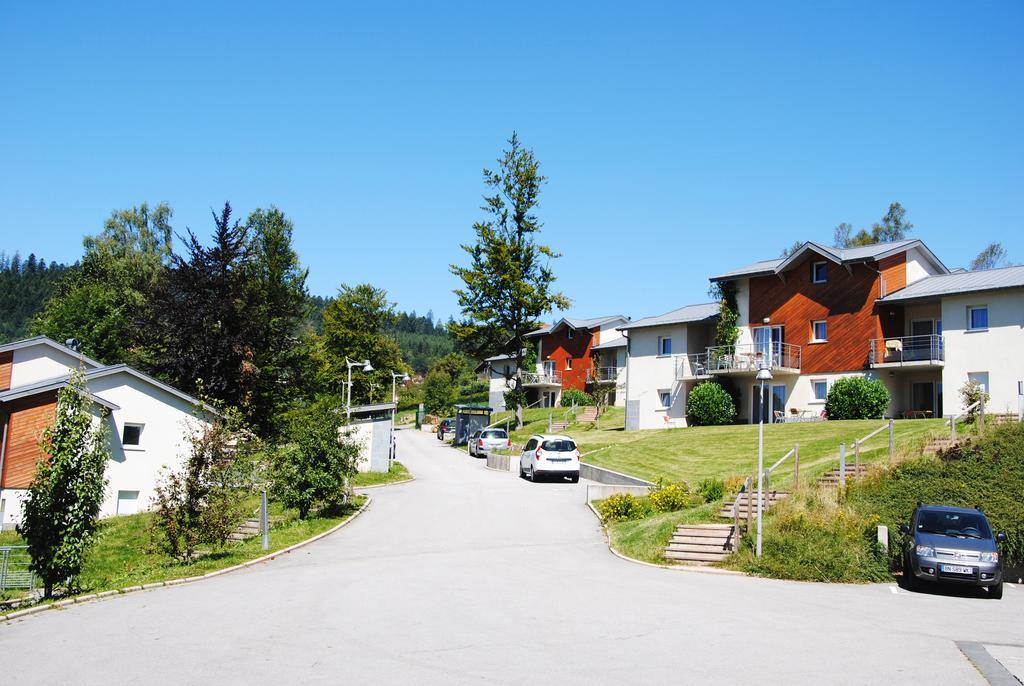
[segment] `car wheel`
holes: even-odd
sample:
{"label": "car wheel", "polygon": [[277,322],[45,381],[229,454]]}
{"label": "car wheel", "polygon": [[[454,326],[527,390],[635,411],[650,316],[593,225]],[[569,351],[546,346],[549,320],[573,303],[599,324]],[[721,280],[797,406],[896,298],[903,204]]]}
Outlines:
{"label": "car wheel", "polygon": [[580,479],[580,477],[578,473],[577,474],[573,474],[570,479],[572,483],[578,483]]}
{"label": "car wheel", "polygon": [[997,584],[988,588],[989,597],[992,599],[1002,599],[1003,595],[1003,583],[1002,581]]}
{"label": "car wheel", "polygon": [[912,565],[908,555],[904,553],[903,564],[903,573],[904,589],[911,591],[917,591],[919,588],[919,581],[915,575],[914,576]]}
{"label": "car wheel", "polygon": [[521,478],[525,478],[525,472],[523,468],[522,464],[520,461],[519,470],[519,477]]}
{"label": "car wheel", "polygon": [[537,483],[539,480],[539,476],[536,472],[536,468],[531,468],[530,473],[530,478],[531,482]]}

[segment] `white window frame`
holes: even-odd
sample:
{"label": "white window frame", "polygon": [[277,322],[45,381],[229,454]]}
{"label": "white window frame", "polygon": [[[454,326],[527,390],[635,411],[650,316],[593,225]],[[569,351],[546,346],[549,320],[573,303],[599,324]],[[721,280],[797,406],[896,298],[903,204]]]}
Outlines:
{"label": "white window frame", "polygon": [[[659,336],[657,343],[657,357],[670,357],[672,354],[671,350],[672,342],[672,336]],[[669,352],[664,352],[664,346],[666,341],[668,342]]]}
{"label": "white window frame", "polygon": [[[972,371],[967,373],[968,381],[973,381],[982,385],[983,389],[986,393],[990,393],[991,376],[989,371]],[[978,377],[984,377],[984,383]]]}
{"label": "white window frame", "polygon": [[565,366],[565,370],[567,371],[572,370],[572,366],[573,358],[569,357],[567,358],[566,359]]}
{"label": "white window frame", "polygon": [[[967,306],[967,313],[966,330],[970,332],[975,332],[988,331],[990,323],[989,318],[990,313],[987,304],[983,304],[979,305],[975,305]],[[976,328],[972,326],[972,315],[975,310],[986,310],[986,326]]]}
{"label": "white window frame", "polygon": [[572,340],[574,336],[574,329],[570,327],[567,330],[567,340]]}
{"label": "white window frame", "polygon": [[[811,343],[822,343],[828,341],[827,320],[811,320],[812,336]],[[817,325],[820,324],[824,327],[825,337],[821,338],[817,336]]]}
{"label": "white window frame", "polygon": [[[120,516],[125,516],[139,513],[140,511],[139,506],[140,490],[118,490],[116,495],[115,506],[116,510],[115,515]],[[135,507],[135,511],[126,513],[121,511],[121,502],[134,501]],[[135,498],[126,498],[122,497],[122,494],[134,494]]]}
{"label": "white window frame", "polygon": [[[828,260],[823,260],[821,261],[816,261],[812,262],[811,273],[811,282],[817,284],[828,283]],[[818,278],[817,267],[822,264],[825,268],[825,276],[821,279]]]}
{"label": "white window frame", "polygon": [[[821,378],[814,378],[810,380],[812,393],[811,396],[810,404],[823,404],[827,401],[828,389],[828,380]],[[816,391],[817,384],[825,384],[825,398],[818,399]]]}
{"label": "white window frame", "polygon": [[[658,410],[665,411],[670,409],[672,405],[672,394],[670,389],[658,389],[659,406]],[[664,404],[667,398],[668,404]]]}
{"label": "white window frame", "polygon": [[[121,442],[123,450],[136,451],[141,451],[145,449],[144,445],[145,423],[139,422],[124,422],[122,427],[121,438]],[[139,427],[139,442],[136,444],[126,444],[124,441],[124,432],[129,427]]]}

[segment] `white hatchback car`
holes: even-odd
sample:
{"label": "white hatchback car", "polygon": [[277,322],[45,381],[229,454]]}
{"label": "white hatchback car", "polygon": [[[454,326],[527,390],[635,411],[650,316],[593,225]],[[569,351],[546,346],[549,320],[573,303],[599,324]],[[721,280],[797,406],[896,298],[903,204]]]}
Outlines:
{"label": "white hatchback car", "polygon": [[569,477],[573,483],[578,483],[580,476],[580,453],[573,439],[566,436],[552,435],[534,435],[526,443],[520,456],[520,477],[528,476],[535,482],[545,476]]}

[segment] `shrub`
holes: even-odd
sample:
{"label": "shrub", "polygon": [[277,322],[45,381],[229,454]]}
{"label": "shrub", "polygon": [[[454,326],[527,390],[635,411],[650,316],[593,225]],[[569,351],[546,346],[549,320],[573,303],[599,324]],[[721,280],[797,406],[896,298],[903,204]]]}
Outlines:
{"label": "shrub", "polygon": [[647,498],[638,498],[629,493],[624,494],[614,494],[599,504],[598,509],[603,521],[612,522],[641,519],[651,514],[652,510],[651,501]]}
{"label": "shrub", "polygon": [[725,492],[725,485],[723,481],[716,479],[706,479],[701,481],[697,488],[697,492],[703,499],[707,503],[713,502],[723,499]]}
{"label": "shrub", "polygon": [[[969,380],[958,390],[964,407],[968,407],[980,401],[984,404],[988,404],[990,398],[989,394],[984,390],[984,386],[976,380]],[[967,412],[967,421],[975,421],[979,408],[973,408]]]}
{"label": "shrub", "polygon": [[687,412],[691,423],[695,425],[720,425],[731,424],[736,416],[736,407],[728,392],[720,384],[713,382],[705,382],[697,385],[690,392],[687,403]]}
{"label": "shrub", "polygon": [[828,393],[825,410],[829,419],[841,420],[856,419],[878,419],[882,418],[890,402],[890,394],[883,382],[877,379],[861,377],[844,377],[834,383]]}
{"label": "shrub", "polygon": [[593,400],[590,395],[579,389],[567,389],[562,392],[561,403],[561,407],[570,407],[574,405],[581,406],[593,405]]}
{"label": "shrub", "polygon": [[651,506],[656,510],[662,512],[678,511],[690,506],[690,488],[685,482],[672,483],[660,477],[650,489],[649,498]]}
{"label": "shrub", "polygon": [[747,477],[741,476],[728,477],[724,482],[724,488],[726,493],[732,495],[738,494],[745,483]]}

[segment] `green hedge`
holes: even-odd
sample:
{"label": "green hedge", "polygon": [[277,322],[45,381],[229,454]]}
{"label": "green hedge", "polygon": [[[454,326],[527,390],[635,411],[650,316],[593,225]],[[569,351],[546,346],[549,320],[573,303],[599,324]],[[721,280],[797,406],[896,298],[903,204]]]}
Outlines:
{"label": "green hedge", "polygon": [[719,425],[731,424],[736,416],[736,407],[730,394],[720,385],[714,382],[705,382],[697,385],[691,390],[687,402],[687,414],[691,424],[696,426]]}
{"label": "green hedge", "polygon": [[825,410],[829,419],[838,420],[869,419],[878,419],[882,418],[890,402],[890,392],[881,380],[862,377],[846,377],[835,381],[828,393]]}

